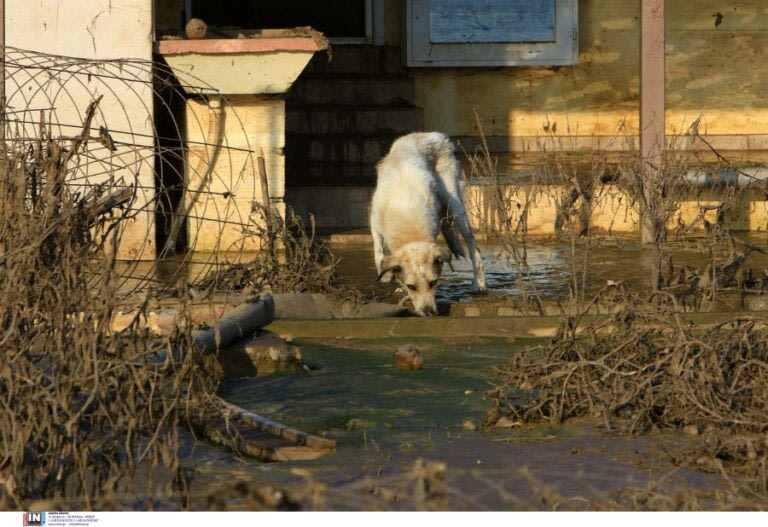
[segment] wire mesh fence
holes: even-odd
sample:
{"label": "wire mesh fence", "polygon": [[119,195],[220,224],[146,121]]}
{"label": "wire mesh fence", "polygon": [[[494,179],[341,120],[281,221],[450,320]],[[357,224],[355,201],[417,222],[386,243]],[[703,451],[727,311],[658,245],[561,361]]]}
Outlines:
{"label": "wire mesh fence", "polygon": [[70,190],[84,195],[97,189],[103,195],[126,198],[113,203],[128,218],[119,224],[121,242],[117,249],[121,296],[129,296],[150,287],[159,292],[173,287],[180,278],[193,283],[213,269],[241,260],[245,252],[261,248],[253,235],[253,203],[262,203],[256,156],[236,110],[223,95],[193,76],[179,79],[162,63],[132,59],[96,60],[53,55],[5,47],[5,98],[2,133],[6,139],[22,146],[30,153],[45,147],[49,139],[65,146],[81,133],[89,104],[97,102],[75,162],[66,171],[65,183]]}

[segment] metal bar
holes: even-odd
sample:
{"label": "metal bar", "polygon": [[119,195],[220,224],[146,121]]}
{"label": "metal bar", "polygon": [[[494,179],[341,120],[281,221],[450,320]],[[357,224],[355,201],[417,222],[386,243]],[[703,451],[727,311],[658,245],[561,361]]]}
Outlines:
{"label": "metal bar", "polygon": [[654,200],[651,195],[651,191],[658,180],[658,174],[662,168],[665,144],[665,0],[641,0],[641,35],[640,58],[641,66],[640,79],[641,95],[640,106],[641,152],[643,159],[643,185],[647,210],[643,210],[642,241],[647,244],[656,241],[658,227],[653,220]]}

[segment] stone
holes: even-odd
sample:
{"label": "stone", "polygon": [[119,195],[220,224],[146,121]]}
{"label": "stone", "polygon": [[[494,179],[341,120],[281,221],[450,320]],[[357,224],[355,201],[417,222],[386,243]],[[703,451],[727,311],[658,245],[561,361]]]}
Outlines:
{"label": "stone", "polygon": [[467,431],[475,431],[477,430],[477,426],[475,422],[471,419],[464,419],[462,423],[462,428]]}
{"label": "stone", "polygon": [[695,425],[685,425],[682,430],[684,435],[691,436],[695,436],[699,434],[699,430],[697,426]]}
{"label": "stone", "polygon": [[515,421],[505,416],[503,416],[498,419],[494,425],[494,427],[499,428],[509,428],[518,427],[522,425],[519,421]]}
{"label": "stone", "polygon": [[196,18],[192,18],[186,25],[185,30],[186,36],[190,39],[201,39],[205,38],[207,31],[207,24],[203,20]]}
{"label": "stone", "polygon": [[398,347],[393,356],[395,365],[398,369],[405,370],[420,370],[423,366],[424,362],[418,350],[415,347],[408,345]]}
{"label": "stone", "polygon": [[294,372],[306,370],[300,348],[285,341],[270,331],[262,330],[253,336],[242,340],[222,349],[218,356],[219,363],[222,367],[225,377],[229,379],[238,379],[252,377],[258,375],[279,372]]}

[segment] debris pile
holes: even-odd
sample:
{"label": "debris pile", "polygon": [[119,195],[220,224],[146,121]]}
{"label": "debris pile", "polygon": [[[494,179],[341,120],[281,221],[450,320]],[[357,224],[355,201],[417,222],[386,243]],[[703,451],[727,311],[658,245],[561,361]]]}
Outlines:
{"label": "debris pile", "polygon": [[674,297],[667,293],[655,293],[649,298],[639,298],[621,286],[607,288],[596,301],[614,306],[611,315],[586,324],[577,316],[566,317],[554,339],[546,345],[516,354],[499,372],[501,382],[492,393],[494,404],[487,416],[486,426],[505,416],[516,421],[561,423],[569,419],[582,417],[599,419],[608,431],[637,435],[660,429],[678,429],[686,435],[702,435],[703,442],[697,450],[677,457],[674,462],[724,473],[734,486],[734,496],[754,495],[764,506],[768,497],[765,467],[768,451],[768,331],[765,320],[756,317],[740,318],[707,327],[696,326],[683,320]]}

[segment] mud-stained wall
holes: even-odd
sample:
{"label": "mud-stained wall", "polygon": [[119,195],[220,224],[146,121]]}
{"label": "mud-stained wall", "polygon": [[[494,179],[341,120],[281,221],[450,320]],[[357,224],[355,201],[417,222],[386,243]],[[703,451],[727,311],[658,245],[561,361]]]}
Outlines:
{"label": "mud-stained wall", "polygon": [[[477,137],[474,110],[478,114],[495,150],[519,150],[536,146],[534,142],[525,143],[521,138],[543,135],[545,124],[557,123],[557,135],[607,136],[616,134],[618,126],[624,119],[630,129],[637,130],[639,106],[639,0],[580,0],[579,5],[579,59],[577,65],[562,67],[457,68],[410,69],[416,83],[416,104],[424,108],[425,128],[440,130],[458,138]],[[667,130],[669,134],[683,132],[695,118],[702,116],[700,132],[726,136],[719,142],[727,150],[766,150],[768,130],[768,3],[761,0],[669,0],[667,4]],[[387,2],[387,35],[389,45],[398,45],[401,38],[402,14],[399,2]]]}
{"label": "mud-stained wall", "polygon": [[[187,102],[186,122],[191,123],[187,129],[188,147],[186,169],[187,187],[194,190],[186,195],[188,233],[196,251],[232,252],[234,257],[242,250],[257,250],[261,248],[260,240],[244,232],[244,226],[255,227],[251,222],[259,220],[259,216],[252,216],[253,204],[265,202],[257,174],[257,155],[264,154],[271,204],[281,215],[285,214],[284,196],[285,166],[283,150],[285,143],[285,106],[283,100],[255,95],[239,95],[213,100],[209,106],[191,98]],[[218,152],[215,147],[219,126],[223,127],[221,135],[224,139]],[[196,189],[205,190],[199,194]]]}
{"label": "mud-stained wall", "polygon": [[768,134],[768,3],[763,0],[704,0],[682,1],[667,1],[667,79],[668,131],[680,130],[680,123],[702,115],[702,128],[712,134]]}
{"label": "mud-stained wall", "polygon": [[[136,58],[149,61],[152,57],[152,0],[5,0],[6,46],[52,54],[97,59]],[[110,130],[115,141],[129,142],[139,149],[146,148],[150,160],[153,148],[151,68],[135,68],[125,75],[134,75],[134,82],[123,82],[118,79],[84,79],[64,72],[59,79],[37,77],[21,91],[24,79],[7,79],[8,106],[19,108],[47,108],[54,102],[57,122],[64,126],[80,126],[86,108],[96,95],[103,96],[91,135],[97,135],[99,126],[104,125]],[[151,259],[155,256],[153,212],[145,210],[127,223],[119,253],[120,258]],[[138,209],[148,209],[146,205],[154,199],[154,175],[152,162],[142,163],[135,175],[140,194],[133,206]],[[18,75],[37,75],[31,70]],[[119,147],[116,156],[122,155]]]}

